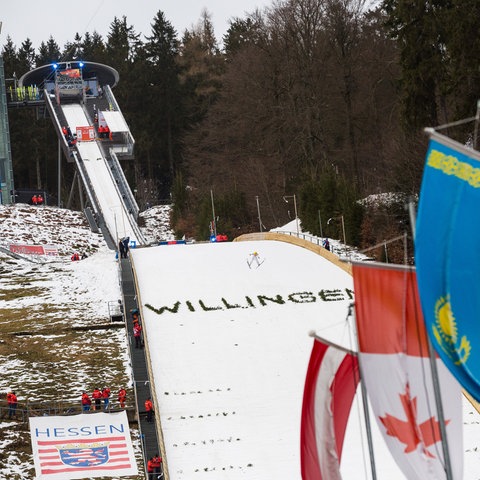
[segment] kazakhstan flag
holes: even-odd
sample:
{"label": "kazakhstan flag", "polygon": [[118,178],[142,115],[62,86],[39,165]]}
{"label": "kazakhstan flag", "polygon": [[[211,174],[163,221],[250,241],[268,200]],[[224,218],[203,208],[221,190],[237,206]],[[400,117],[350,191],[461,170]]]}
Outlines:
{"label": "kazakhstan flag", "polygon": [[439,134],[433,133],[430,140],[422,183],[416,228],[415,251],[418,287],[427,330],[435,350],[465,390],[480,402],[480,153]]}

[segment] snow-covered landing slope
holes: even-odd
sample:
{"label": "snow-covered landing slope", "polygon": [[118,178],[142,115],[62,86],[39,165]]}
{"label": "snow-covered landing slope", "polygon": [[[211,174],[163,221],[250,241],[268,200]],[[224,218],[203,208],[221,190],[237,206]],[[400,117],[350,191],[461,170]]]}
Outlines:
{"label": "snow-covered landing slope", "polygon": [[[353,282],[351,276],[319,255],[297,246],[277,241],[248,241],[230,243],[162,246],[132,251],[149,352],[153,369],[156,408],[161,415],[170,478],[177,480],[206,479],[210,480],[247,479],[269,480],[279,478],[300,479],[300,420],[305,376],[313,340],[307,333],[312,330],[333,341],[351,348],[352,336],[346,320],[352,297]],[[358,413],[355,409],[344,449],[344,479],[363,479],[362,449],[358,435]],[[380,478],[403,479],[384,447],[380,451]],[[264,262],[257,268],[249,268],[246,261],[255,250]]]}

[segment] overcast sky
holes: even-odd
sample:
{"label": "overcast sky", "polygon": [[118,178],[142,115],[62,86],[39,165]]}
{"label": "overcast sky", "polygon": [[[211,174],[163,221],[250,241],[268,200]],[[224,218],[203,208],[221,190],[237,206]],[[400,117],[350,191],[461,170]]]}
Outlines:
{"label": "overcast sky", "polygon": [[158,11],[162,10],[175,29],[180,38],[184,30],[197,23],[204,7],[211,13],[217,39],[219,42],[228,28],[228,20],[234,17],[243,17],[245,13],[271,5],[273,0],[102,0],[83,2],[52,2],[40,3],[36,0],[24,0],[19,3],[3,0],[0,12],[0,21],[3,25],[0,37],[0,45],[4,46],[8,34],[18,48],[25,39],[29,38],[37,50],[42,40],[46,42],[51,34],[62,49],[66,41],[73,41],[76,32],[82,35],[87,31],[91,33],[96,30],[105,39],[114,17],[127,16],[127,25],[133,25],[136,32],[145,35],[150,35],[152,21]]}

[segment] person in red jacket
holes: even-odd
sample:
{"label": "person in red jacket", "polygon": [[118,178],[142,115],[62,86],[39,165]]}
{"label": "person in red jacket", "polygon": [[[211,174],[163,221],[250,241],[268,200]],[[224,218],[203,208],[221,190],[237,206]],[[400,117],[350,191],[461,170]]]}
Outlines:
{"label": "person in red jacket", "polygon": [[14,391],[12,391],[7,394],[7,401],[9,409],[8,413],[8,417],[11,418],[16,415],[17,401],[17,397]]}
{"label": "person in red jacket", "polygon": [[118,401],[120,405],[121,408],[125,408],[126,396],[126,390],[122,387],[121,387],[118,393]]}
{"label": "person in red jacket", "polygon": [[40,193],[37,197],[37,203],[38,205],[42,205],[44,201],[43,197]]}
{"label": "person in red jacket", "polygon": [[97,388],[95,388],[92,394],[92,399],[94,400],[95,404],[94,410],[101,410],[101,404],[102,392]]}
{"label": "person in red jacket", "polygon": [[154,473],[160,474],[161,473],[162,459],[159,455],[158,452],[155,456],[154,454],[153,461]]}
{"label": "person in red jacket", "polygon": [[107,409],[108,411],[109,405],[110,390],[108,387],[104,387],[102,391],[102,397],[104,401],[104,408],[105,412]]}
{"label": "person in red jacket", "polygon": [[84,411],[88,411],[90,410],[91,402],[90,398],[87,392],[85,391],[83,391],[81,400],[82,406],[82,410]]}
{"label": "person in red jacket", "polygon": [[154,478],[154,469],[153,458],[150,458],[147,463],[147,468],[148,478]]}
{"label": "person in red jacket", "polygon": [[141,342],[141,335],[142,329],[141,325],[137,322],[135,322],[133,328],[133,333],[135,340],[135,348],[140,348],[142,347]]}
{"label": "person in red jacket", "polygon": [[153,416],[153,404],[150,397],[145,401],[145,409],[147,414],[147,418],[146,419],[148,423],[152,422]]}

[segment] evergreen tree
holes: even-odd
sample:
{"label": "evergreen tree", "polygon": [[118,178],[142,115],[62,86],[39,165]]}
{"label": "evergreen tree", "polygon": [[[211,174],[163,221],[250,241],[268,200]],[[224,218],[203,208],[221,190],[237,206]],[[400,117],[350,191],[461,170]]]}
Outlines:
{"label": "evergreen tree", "polygon": [[79,53],[83,60],[87,61],[96,62],[102,63],[105,59],[105,45],[101,36],[101,35],[96,32],[94,32],[92,36],[89,32],[86,32],[83,39],[80,43],[80,51]]}
{"label": "evergreen tree", "polygon": [[152,106],[148,104],[148,99],[145,98],[145,58],[143,44],[140,39],[140,35],[136,33],[133,27],[128,25],[126,17],[124,16],[120,19],[116,17],[110,25],[105,46],[105,62],[118,71],[120,79],[114,90],[114,94],[129,125],[136,142],[134,162],[125,162],[123,166],[127,178],[133,187],[142,188],[143,180],[150,180],[151,176],[143,177],[143,162],[148,162],[150,152],[148,148],[151,143],[151,132],[146,129],[148,124],[146,120],[148,111]]}
{"label": "evergreen tree", "polygon": [[190,125],[194,125],[203,119],[218,97],[221,87],[221,77],[224,71],[224,59],[219,50],[215,37],[212,23],[208,12],[204,10],[201,18],[196,27],[184,33],[178,58],[181,69],[181,79],[186,97],[188,118]]}
{"label": "evergreen tree", "polygon": [[115,16],[113,21],[110,25],[110,29],[107,35],[107,40],[106,49],[109,61],[109,64],[118,70],[127,70],[137,54],[137,50],[141,47],[140,35],[136,33],[133,26],[128,26],[126,16],[123,16],[121,20]]}
{"label": "evergreen tree", "polygon": [[393,38],[397,40],[400,50],[400,63],[402,68],[401,81],[404,123],[406,131],[413,133],[425,127],[438,125],[439,118],[438,105],[445,102],[442,98],[438,101],[438,97],[444,95],[447,81],[445,63],[445,48],[446,36],[443,19],[444,12],[451,0],[383,0],[382,5],[388,16],[387,25]]}
{"label": "evergreen tree", "polygon": [[4,65],[4,69],[6,78],[19,78],[20,74],[20,63],[17,50],[10,36],[7,36],[6,42],[2,49],[1,55],[2,55]]}
{"label": "evergreen tree", "polygon": [[250,231],[250,227],[251,219],[248,210],[244,192],[232,191],[223,195],[215,197],[215,211],[217,219],[217,234],[223,234],[231,238]]}
{"label": "evergreen tree", "polygon": [[[336,170],[332,167],[324,167],[318,180],[311,180],[304,183],[300,189],[299,208],[299,215],[302,221],[302,227],[314,235],[320,236],[321,232],[325,235],[327,219],[333,217],[339,212],[339,192],[337,175]],[[320,230],[320,218],[322,222],[322,232]]]}
{"label": "evergreen tree", "polygon": [[339,175],[334,167],[325,167],[318,181],[310,181],[303,184],[300,194],[300,215],[302,222],[302,228],[317,236],[329,236],[343,240],[343,226],[345,226],[345,233],[348,245],[358,245],[361,239],[361,231],[363,216],[363,208],[357,201],[358,195],[352,182]]}
{"label": "evergreen tree", "polygon": [[235,18],[229,22],[229,27],[223,38],[224,52],[228,60],[236,53],[240,51],[250,44],[258,44],[261,30],[259,22],[261,18],[249,17],[245,18],[247,19]]}
{"label": "evergreen tree", "polygon": [[147,120],[151,134],[155,137],[155,147],[159,162],[155,170],[155,174],[164,178],[164,193],[169,193],[180,157],[180,139],[182,123],[182,105],[179,81],[179,70],[176,60],[178,54],[179,44],[175,30],[162,11],[159,11],[153,21],[151,35],[146,37],[145,51],[147,80],[148,84],[145,92],[151,106]]}
{"label": "evergreen tree", "polygon": [[41,41],[38,54],[36,57],[36,66],[38,67],[52,63],[60,61],[61,55],[60,48],[51,35],[46,43]]}
{"label": "evergreen tree", "polygon": [[35,59],[36,57],[35,50],[30,39],[28,37],[22,44],[18,51],[18,56],[17,54],[19,66],[22,72],[22,74],[26,73],[35,67]]}
{"label": "evergreen tree", "polygon": [[478,34],[480,30],[480,3],[476,0],[451,0],[448,13],[442,16],[447,34],[446,50],[448,54],[444,61],[448,62],[449,76],[450,84],[448,88],[449,97],[451,97],[454,108],[455,119],[460,119],[472,116],[477,102],[480,97],[480,63],[478,53],[480,46],[480,38]]}
{"label": "evergreen tree", "polygon": [[81,35],[77,32],[74,37],[74,42],[67,42],[64,48],[62,55],[62,61],[78,60],[82,60],[82,39]]}
{"label": "evergreen tree", "polygon": [[90,49],[86,52],[85,46],[83,47],[85,52],[85,57],[87,60],[102,63],[108,63],[108,58],[106,55],[106,47],[104,41],[102,37],[98,32],[94,31],[92,37]]}

